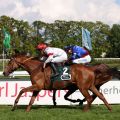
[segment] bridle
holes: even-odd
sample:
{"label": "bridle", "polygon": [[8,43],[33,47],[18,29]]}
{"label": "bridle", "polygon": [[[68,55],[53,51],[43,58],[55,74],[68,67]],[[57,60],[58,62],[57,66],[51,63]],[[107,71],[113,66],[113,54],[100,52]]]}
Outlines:
{"label": "bridle", "polygon": [[[18,66],[22,66],[24,69],[24,66],[22,64],[35,57],[30,57],[26,59],[21,63],[16,60],[16,58],[11,58]],[[12,62],[10,69],[12,70],[13,66],[13,64]]]}

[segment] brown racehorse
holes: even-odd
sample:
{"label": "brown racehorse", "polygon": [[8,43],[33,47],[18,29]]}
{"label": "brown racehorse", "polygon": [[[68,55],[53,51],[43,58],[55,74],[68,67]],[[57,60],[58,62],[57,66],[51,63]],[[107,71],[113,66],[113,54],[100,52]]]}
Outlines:
{"label": "brown racehorse", "polygon": [[[114,78],[116,78],[120,80],[120,71],[117,70],[117,68],[110,68],[108,65],[104,64],[99,64],[95,65],[89,66],[96,74],[95,83],[96,88],[99,90],[102,85],[107,82]],[[77,102],[79,102],[80,105],[82,105],[84,101],[85,103],[86,99],[81,100],[79,99],[75,100],[68,98],[68,97],[78,89],[76,85],[71,85],[73,86],[68,87],[68,91],[64,97],[66,101],[67,100],[74,103]],[[53,101],[55,107],[56,105],[56,100],[55,93],[56,95],[56,90],[54,90],[53,93]],[[92,96],[93,100],[92,100],[93,102],[96,97],[97,97],[94,93]]]}
{"label": "brown racehorse", "polygon": [[52,89],[51,86],[51,82],[50,78],[51,74],[51,69],[49,65],[48,64],[44,70],[43,69],[43,62],[41,62],[38,60],[32,59],[32,57],[28,57],[24,55],[20,55],[16,54],[10,60],[3,73],[6,77],[7,76],[12,72],[16,70],[17,68],[21,67],[27,71],[30,75],[30,78],[32,85],[28,87],[21,90],[18,95],[14,103],[12,111],[13,109],[14,111],[16,107],[19,100],[21,96],[24,92],[33,92],[33,94],[30,101],[28,106],[27,107],[26,111],[30,111],[31,107],[34,102],[34,101],[40,90],[47,90],[56,89],[54,90],[60,89],[58,90],[66,89],[71,85],[76,85],[77,87],[85,98],[87,102],[87,104],[85,105],[83,110],[86,111],[88,110],[90,106],[92,101],[92,97],[90,95],[88,91],[89,90],[101,99],[109,110],[111,111],[111,107],[110,106],[104,97],[96,88],[94,84],[95,80],[95,76],[94,71],[90,68],[83,65],[79,65],[75,64],[70,66],[71,72],[71,80],[63,81],[55,81],[52,86]]}

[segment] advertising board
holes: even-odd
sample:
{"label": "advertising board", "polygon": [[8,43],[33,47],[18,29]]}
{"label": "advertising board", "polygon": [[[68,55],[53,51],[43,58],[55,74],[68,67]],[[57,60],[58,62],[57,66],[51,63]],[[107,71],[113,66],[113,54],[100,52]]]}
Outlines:
{"label": "advertising board", "polygon": [[[28,80],[14,80],[10,79],[12,80],[4,80],[0,81],[0,104],[3,105],[13,105],[14,101],[16,98],[20,90],[26,87],[31,86],[31,82]],[[107,100],[110,104],[119,104],[120,102],[120,81],[116,80],[112,81],[110,81],[106,83],[102,86],[101,86],[100,90],[103,94]],[[53,91],[45,90],[41,90],[36,99],[34,103],[36,105],[53,105],[52,99],[53,93]],[[66,94],[67,90],[57,90],[56,95],[56,100],[58,105],[64,105],[79,104],[77,103],[72,103],[68,101],[64,100],[64,95]],[[25,92],[20,99],[19,103],[17,104],[23,105],[27,105],[29,103],[32,93],[28,92]],[[70,96],[69,97],[69,98],[74,99],[83,99],[83,97],[79,91],[78,89],[77,91]],[[103,104],[103,102],[98,98],[97,97],[93,103],[94,104]]]}

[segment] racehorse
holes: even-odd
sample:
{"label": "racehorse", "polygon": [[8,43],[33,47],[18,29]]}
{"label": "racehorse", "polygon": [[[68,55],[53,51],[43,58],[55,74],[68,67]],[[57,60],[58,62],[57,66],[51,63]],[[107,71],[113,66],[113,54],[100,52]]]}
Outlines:
{"label": "racehorse", "polygon": [[[116,78],[120,80],[120,70],[119,72],[117,68],[110,68],[108,65],[104,64],[97,64],[95,65],[88,66],[96,73],[95,83],[94,83],[97,89],[99,90],[102,85],[107,82],[111,80],[112,79]],[[68,86],[68,91],[65,95],[64,97],[66,101],[67,100],[74,103],[77,102],[79,102],[80,105],[83,105],[83,102],[87,101],[86,100],[85,98],[82,100],[79,99],[75,100],[68,98],[69,96],[77,90],[78,90],[77,86],[76,85],[69,87]],[[55,97],[56,93],[56,90],[54,90],[53,93],[53,102],[55,107],[57,103],[56,102],[56,95]],[[92,96],[93,99],[91,100],[94,101],[97,96],[94,94]]]}
{"label": "racehorse", "polygon": [[88,91],[89,90],[101,99],[109,110],[111,111],[112,110],[110,105],[108,103],[105,98],[96,88],[94,84],[95,80],[95,74],[93,70],[87,66],[74,64],[70,66],[71,74],[71,80],[55,81],[51,87],[51,82],[50,77],[52,73],[52,70],[48,63],[45,69],[43,69],[43,62],[40,61],[35,59],[32,59],[32,57],[29,57],[25,55],[19,54],[15,54],[17,55],[12,56],[10,60],[6,66],[4,72],[2,73],[6,76],[7,76],[14,71],[20,67],[24,69],[30,74],[30,78],[32,85],[28,87],[22,89],[15,100],[12,110],[16,110],[15,109],[19,100],[21,96],[24,92],[33,92],[31,99],[28,106],[27,107],[26,112],[30,111],[32,104],[34,103],[35,99],[38,94],[40,90],[51,90],[53,89],[58,90],[68,89],[66,88],[72,85],[76,85],[77,87],[85,98],[87,102],[88,103],[84,106],[83,110],[86,111],[88,110],[90,106],[92,101],[92,97],[90,95]]}

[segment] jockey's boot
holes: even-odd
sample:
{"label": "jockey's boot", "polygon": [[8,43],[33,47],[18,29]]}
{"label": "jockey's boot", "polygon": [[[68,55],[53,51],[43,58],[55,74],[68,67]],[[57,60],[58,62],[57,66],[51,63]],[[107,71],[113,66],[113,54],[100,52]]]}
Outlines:
{"label": "jockey's boot", "polygon": [[55,65],[52,61],[50,64],[50,65],[53,71],[53,76],[52,74],[51,78],[58,76],[59,74]]}

